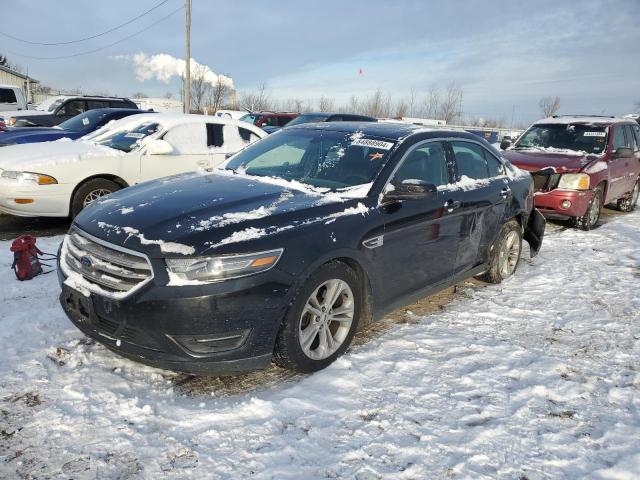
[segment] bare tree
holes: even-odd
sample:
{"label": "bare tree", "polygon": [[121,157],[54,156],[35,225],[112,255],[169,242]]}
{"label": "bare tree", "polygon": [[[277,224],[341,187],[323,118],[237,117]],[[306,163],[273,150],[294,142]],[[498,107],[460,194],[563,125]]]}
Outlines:
{"label": "bare tree", "polygon": [[321,96],[318,102],[318,110],[321,112],[329,112],[335,110],[335,100],[327,97],[323,96]]}
{"label": "bare tree", "polygon": [[395,112],[394,116],[397,118],[401,118],[406,117],[410,109],[409,105],[406,101],[401,99],[396,105],[395,108]]}
{"label": "bare tree", "polygon": [[210,94],[211,85],[206,78],[206,67],[202,65],[195,65],[190,74],[191,85],[190,96],[191,102],[190,109],[196,112],[202,112],[205,106],[206,101]]}
{"label": "bare tree", "polygon": [[460,119],[462,114],[461,110],[463,95],[463,89],[453,82],[448,86],[439,108],[439,118],[446,121],[448,125],[457,119]]}
{"label": "bare tree", "polygon": [[424,107],[421,114],[428,118],[433,119],[439,117],[441,98],[441,94],[439,89],[435,86],[431,86],[428,92],[424,101]]}
{"label": "bare tree", "polygon": [[164,98],[167,99],[173,99],[173,93],[168,91],[168,92],[165,93]]}
{"label": "bare tree", "polygon": [[410,90],[408,99],[407,103],[408,111],[408,115],[412,117],[415,116],[416,112],[416,92],[413,86]]}
{"label": "bare tree", "polygon": [[231,88],[228,83],[223,82],[219,76],[215,83],[210,88],[208,94],[207,105],[208,109],[212,112],[219,110],[228,96],[231,92]]}
{"label": "bare tree", "polygon": [[134,98],[148,98],[148,95],[145,93],[141,91],[136,92],[132,93],[131,97]]}
{"label": "bare tree", "polygon": [[369,98],[365,99],[357,113],[362,113],[374,117],[389,117],[391,114],[391,99],[389,95],[385,96],[379,88]]}
{"label": "bare tree", "polygon": [[539,106],[541,113],[543,117],[550,117],[554,115],[558,111],[560,107],[560,98],[556,96],[556,97],[547,96],[540,99]]}
{"label": "bare tree", "polygon": [[264,111],[273,109],[274,103],[271,99],[266,83],[262,83],[256,92],[244,92],[240,97],[239,103],[241,107],[253,111]]}

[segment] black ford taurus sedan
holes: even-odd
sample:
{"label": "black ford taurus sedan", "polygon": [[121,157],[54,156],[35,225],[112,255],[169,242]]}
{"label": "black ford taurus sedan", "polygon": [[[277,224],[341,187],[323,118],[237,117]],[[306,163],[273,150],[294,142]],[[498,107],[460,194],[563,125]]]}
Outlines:
{"label": "black ford taurus sedan", "polygon": [[468,277],[479,276],[496,283],[514,274],[525,238],[534,256],[541,246],[545,220],[533,207],[531,175],[514,167],[485,141],[465,132],[426,129],[404,124],[346,123],[304,124],[277,132],[231,157],[220,171],[191,173],[138,184],[96,202],[77,216],[62,245],[60,257],[61,304],[71,320],[82,331],[122,356],[153,366],[192,373],[223,375],[264,367],[271,362],[306,373],[326,367],[347,349],[357,329],[397,308]]}

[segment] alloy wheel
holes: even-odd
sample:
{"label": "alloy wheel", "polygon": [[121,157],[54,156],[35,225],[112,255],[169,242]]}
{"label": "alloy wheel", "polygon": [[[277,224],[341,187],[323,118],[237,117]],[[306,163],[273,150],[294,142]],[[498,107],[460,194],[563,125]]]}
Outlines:
{"label": "alloy wheel", "polygon": [[517,231],[511,230],[507,235],[502,245],[502,248],[499,255],[499,270],[502,277],[505,278],[509,277],[515,270],[519,259],[521,247],[521,241]]}
{"label": "alloy wheel", "polygon": [[338,279],[330,279],[321,284],[309,297],[303,308],[299,324],[299,342],[303,352],[309,358],[315,360],[324,360],[337,351],[344,342],[350,331],[354,316],[354,298],[352,290],[345,281]]}
{"label": "alloy wheel", "polygon": [[601,199],[600,194],[596,193],[593,198],[589,206],[588,216],[587,217],[588,225],[591,227],[595,226],[598,220],[600,215],[601,205]]}
{"label": "alloy wheel", "polygon": [[100,188],[102,189],[97,189],[92,191],[88,194],[85,197],[83,201],[83,208],[87,207],[90,204],[96,200],[112,193],[112,191],[106,189]]}

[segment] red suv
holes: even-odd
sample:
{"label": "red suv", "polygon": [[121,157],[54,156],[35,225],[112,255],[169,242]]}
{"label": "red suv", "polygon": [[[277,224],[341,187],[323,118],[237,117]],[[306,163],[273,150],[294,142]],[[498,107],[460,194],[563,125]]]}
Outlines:
{"label": "red suv", "polygon": [[631,119],[625,118],[586,116],[557,116],[536,122],[511,146],[505,141],[500,148],[508,148],[504,155],[511,163],[530,172],[534,178],[535,206],[545,215],[569,217],[575,226],[588,231],[597,224],[602,206],[614,202],[620,211],[630,212],[635,208],[640,190],[640,125]]}
{"label": "red suv", "polygon": [[261,128],[265,126],[282,127],[295,118],[299,116],[299,113],[285,112],[276,113],[274,112],[258,112],[254,113],[248,113],[239,119],[241,120],[253,124]]}

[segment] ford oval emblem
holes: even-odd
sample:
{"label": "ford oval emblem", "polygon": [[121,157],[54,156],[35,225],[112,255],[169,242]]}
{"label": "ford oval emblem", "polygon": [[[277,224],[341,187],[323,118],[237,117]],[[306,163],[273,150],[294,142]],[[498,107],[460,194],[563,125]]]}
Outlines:
{"label": "ford oval emblem", "polygon": [[87,256],[82,256],[80,259],[80,263],[85,267],[90,268],[92,265],[92,260]]}

